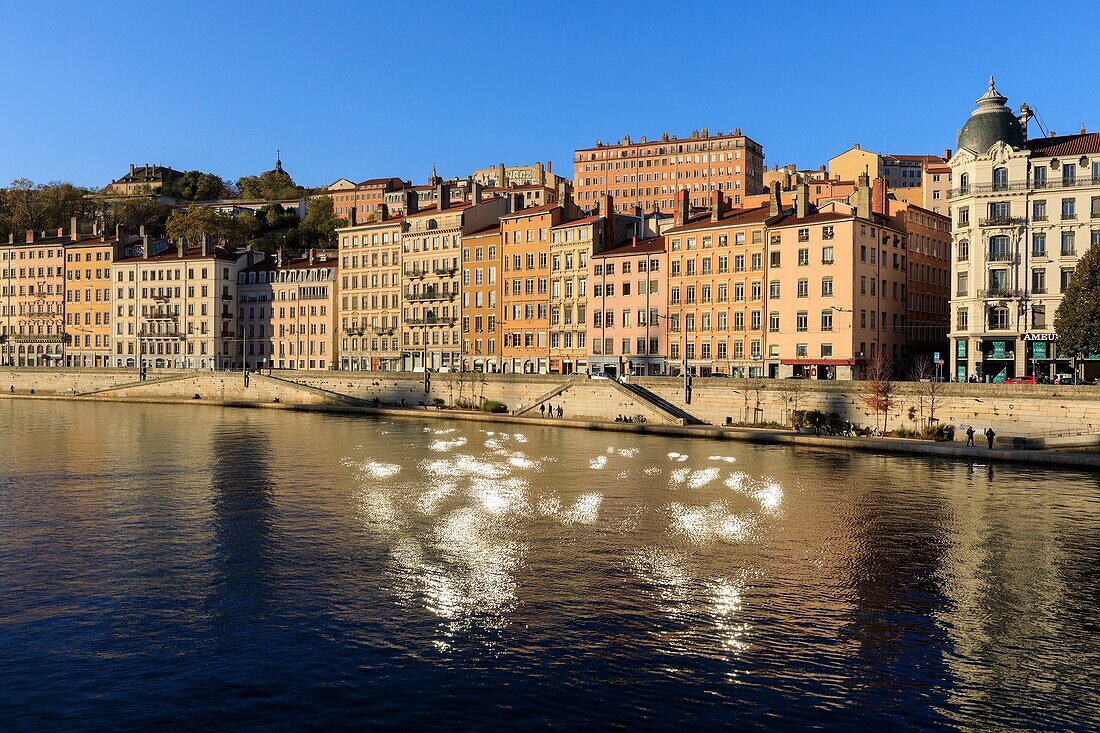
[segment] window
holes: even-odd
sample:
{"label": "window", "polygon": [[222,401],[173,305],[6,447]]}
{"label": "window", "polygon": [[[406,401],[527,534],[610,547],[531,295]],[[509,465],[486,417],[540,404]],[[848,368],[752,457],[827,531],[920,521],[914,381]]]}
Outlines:
{"label": "window", "polygon": [[1008,186],[1008,169],[1003,167],[993,168],[992,177],[993,191],[1000,191],[1007,190]]}
{"label": "window", "polygon": [[834,261],[834,250],[832,246],[827,246],[822,248],[822,260],[821,260],[823,264],[832,264]]}
{"label": "window", "polygon": [[1077,175],[1076,173],[1077,167],[1075,163],[1065,163],[1062,167],[1062,175],[1063,185],[1067,185],[1071,186],[1075,184]]}
{"label": "window", "polygon": [[993,262],[1005,262],[1011,259],[1009,240],[1008,236],[995,236],[990,238],[990,245],[989,260]]}
{"label": "window", "polygon": [[[834,226],[824,226],[822,230],[822,238],[825,240],[832,240],[834,237]],[[831,257],[830,259],[825,261],[831,261]],[[828,249],[832,248],[825,248]]]}
{"label": "window", "polygon": [[820,353],[822,358],[829,358],[833,356],[832,344],[821,344],[820,349]]}
{"label": "window", "polygon": [[831,277],[823,277],[821,283],[821,295],[824,297],[831,297],[833,294],[833,278]]}
{"label": "window", "polygon": [[780,298],[780,281],[775,280],[769,283],[769,298],[774,299]]}
{"label": "window", "polygon": [[1074,272],[1074,268],[1061,268],[1060,275],[1060,291],[1064,293],[1067,289]]}
{"label": "window", "polygon": [[801,332],[808,332],[808,311],[798,311],[796,315],[796,331]]}
{"label": "window", "polygon": [[958,211],[958,224],[961,226],[969,226],[969,207],[960,207]]}
{"label": "window", "polygon": [[956,296],[968,296],[968,286],[969,274],[965,272],[961,272],[957,274],[957,281]]}
{"label": "window", "polygon": [[1032,309],[1032,314],[1031,327],[1034,329],[1043,329],[1047,327],[1046,316],[1046,306],[1039,304],[1035,304]]}
{"label": "window", "polygon": [[964,331],[968,330],[968,308],[958,308],[956,315],[956,330],[960,331]]}
{"label": "window", "polygon": [[969,261],[969,244],[968,240],[964,239],[958,242],[956,248],[958,261]]}
{"label": "window", "polygon": [[[780,267],[781,253],[777,251],[770,252],[770,267],[775,268]],[[754,259],[756,256],[754,253]]]}
{"label": "window", "polygon": [[1010,328],[1010,312],[1008,307],[1002,306],[995,306],[990,308],[989,315],[989,328],[992,330],[1004,330]]}
{"label": "window", "polygon": [[809,250],[804,248],[798,250],[797,257],[797,262],[798,266],[805,266],[809,265]]}
{"label": "window", "polygon": [[1035,188],[1044,188],[1047,184],[1047,175],[1048,171],[1047,166],[1035,166],[1033,169],[1033,184]]}
{"label": "window", "polygon": [[1042,294],[1046,292],[1045,273],[1045,269],[1041,268],[1032,268],[1031,287],[1032,292],[1038,294]]}
{"label": "window", "polygon": [[832,309],[826,309],[821,312],[821,331],[832,331],[833,325],[833,313]]}
{"label": "window", "polygon": [[797,281],[797,298],[804,298],[808,297],[808,279],[801,279]]}
{"label": "window", "polygon": [[959,193],[964,194],[968,192],[969,186],[969,174],[964,173],[960,175],[959,184]]}
{"label": "window", "polygon": [[769,315],[769,331],[774,333],[779,331],[780,327],[779,312],[770,312]]}
{"label": "window", "polygon": [[1071,220],[1076,219],[1075,200],[1074,198],[1063,198],[1061,201],[1061,218],[1064,220]]}
{"label": "window", "polygon": [[1047,221],[1046,200],[1037,200],[1033,202],[1032,221]]}
{"label": "window", "polygon": [[988,284],[991,298],[1007,294],[1008,284],[1008,271],[1004,269],[993,269],[989,271],[989,277]]}
{"label": "window", "polygon": [[1061,235],[1061,256],[1071,256],[1075,254],[1075,231],[1063,231]]}
{"label": "window", "polygon": [[1032,240],[1032,256],[1037,257],[1045,257],[1047,253],[1046,246],[1046,233],[1034,233]]}

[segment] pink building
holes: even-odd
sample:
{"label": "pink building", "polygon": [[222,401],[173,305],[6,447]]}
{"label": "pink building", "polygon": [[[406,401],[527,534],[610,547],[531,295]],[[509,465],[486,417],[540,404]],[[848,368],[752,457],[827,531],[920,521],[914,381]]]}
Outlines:
{"label": "pink building", "polygon": [[631,242],[591,255],[591,278],[588,364],[590,373],[617,376],[624,374],[655,375],[666,373],[667,287],[668,258],[664,236],[658,236]]}

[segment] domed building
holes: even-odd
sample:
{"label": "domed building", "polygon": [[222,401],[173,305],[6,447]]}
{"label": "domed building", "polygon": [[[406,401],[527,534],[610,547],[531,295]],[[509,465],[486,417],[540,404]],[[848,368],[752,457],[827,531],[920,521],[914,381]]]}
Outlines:
{"label": "domed building", "polygon": [[[1059,353],[1052,320],[1079,258],[1091,246],[1100,245],[1100,133],[1088,133],[1083,126],[1078,134],[1059,136],[1045,130],[1046,136],[1028,139],[1028,125],[1035,115],[1025,102],[1017,115],[1007,105],[1008,99],[998,92],[993,77],[957,136],[957,151],[949,162],[955,187],[947,193],[952,220],[953,264],[950,374],[958,381],[1001,381],[1022,375],[1050,379],[1073,372],[1073,355]],[[1100,355],[1083,355],[1079,377],[1100,378]]]}

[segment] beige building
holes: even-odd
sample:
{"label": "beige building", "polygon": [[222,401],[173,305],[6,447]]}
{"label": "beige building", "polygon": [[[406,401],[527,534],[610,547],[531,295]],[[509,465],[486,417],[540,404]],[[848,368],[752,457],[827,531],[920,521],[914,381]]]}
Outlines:
{"label": "beige building", "polygon": [[947,163],[930,163],[925,165],[923,177],[924,184],[922,189],[923,199],[922,208],[950,218],[949,192],[952,187],[952,169]]}
{"label": "beige building", "polygon": [[112,181],[106,188],[107,193],[118,195],[132,195],[155,192],[159,190],[167,183],[173,182],[181,177],[183,173],[166,166],[151,164],[140,166],[131,163],[129,171],[121,177]]}
{"label": "beige building", "polygon": [[[451,204],[449,188],[439,183],[435,197],[439,204],[406,216],[408,226],[403,235],[401,252],[402,330],[402,369],[409,371],[430,370],[457,371],[461,368],[460,308],[462,236],[488,228],[508,210],[509,202],[502,198],[489,200],[478,204],[462,203]],[[474,182],[472,200],[481,200],[481,184]]]}
{"label": "beige building", "polygon": [[[384,206],[379,209],[380,220],[338,230],[340,266],[339,273],[340,286],[339,315],[340,347],[340,369],[356,371],[396,371],[401,369],[401,259],[402,237],[408,226],[405,217],[388,217],[388,207]],[[417,204],[413,198],[412,205],[415,214]]]}
{"label": "beige building", "polygon": [[552,227],[550,236],[549,373],[569,374],[586,373],[588,366],[587,322],[589,295],[589,263],[593,253],[606,249],[608,236],[608,217],[597,215],[567,221]]}
{"label": "beige building", "polygon": [[237,342],[230,347],[232,368],[334,370],[338,365],[337,340],[337,261],[335,253],[310,251],[299,257],[285,258],[280,254],[277,259],[263,258],[251,266],[240,269],[237,275]]}
{"label": "beige building", "polygon": [[9,235],[6,245],[0,245],[0,342],[3,349],[3,364],[11,366],[57,366],[63,363],[66,337],[64,317],[65,279],[65,246],[72,240],[62,229],[48,236],[45,232],[28,231],[18,241],[14,235]]}
{"label": "beige building", "polygon": [[884,177],[884,163],[882,158],[878,153],[864,149],[858,143],[842,153],[829,159],[827,163],[829,178],[850,181],[855,181],[861,175],[866,173],[871,180]]}
{"label": "beige building", "polygon": [[113,345],[112,366],[120,367],[223,369],[231,367],[236,357],[236,314],[234,308],[238,270],[253,263],[260,254],[252,252],[240,256],[214,245],[204,237],[200,246],[188,246],[183,243],[147,242],[143,246],[130,248],[112,264]]}
{"label": "beige building", "polygon": [[[955,187],[950,191],[954,252],[951,340],[951,374],[958,380],[996,381],[1029,374],[1047,378],[1072,373],[1074,354],[1060,352],[1053,324],[1055,312],[1080,258],[1090,247],[1100,245],[1100,132],[1027,139],[1027,123],[1033,112],[1023,104],[1018,118],[991,81],[958,136],[958,150],[950,162]],[[1086,378],[1100,377],[1100,354],[1082,354],[1081,368]]]}

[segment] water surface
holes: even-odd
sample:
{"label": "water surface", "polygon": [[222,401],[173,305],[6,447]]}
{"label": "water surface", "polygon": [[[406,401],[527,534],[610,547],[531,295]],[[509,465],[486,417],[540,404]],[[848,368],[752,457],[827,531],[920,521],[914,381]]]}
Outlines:
{"label": "water surface", "polygon": [[1098,721],[1100,488],[1095,474],[569,430],[182,406],[0,401],[0,701],[5,730],[229,729],[327,729],[356,726],[501,729],[534,726],[806,728],[1095,729]]}

